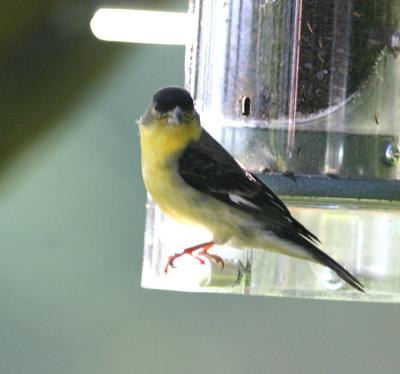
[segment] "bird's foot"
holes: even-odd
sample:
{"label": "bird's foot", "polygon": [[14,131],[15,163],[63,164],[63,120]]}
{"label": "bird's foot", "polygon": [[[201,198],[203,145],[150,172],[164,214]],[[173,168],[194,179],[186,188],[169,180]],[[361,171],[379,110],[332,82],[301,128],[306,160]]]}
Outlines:
{"label": "bird's foot", "polygon": [[[217,263],[222,262],[222,264],[224,264],[222,259],[218,256],[209,254],[206,252],[214,245],[214,241],[210,241],[210,242],[203,243],[186,249],[182,252],[181,253],[177,253],[168,257],[168,260],[166,265],[164,269],[164,271],[167,275],[169,267],[175,268],[174,263],[175,260],[180,257],[186,254],[187,254],[195,258],[199,261],[201,265],[205,264],[204,260],[198,256],[202,256],[214,259]],[[194,255],[193,252],[194,252],[201,249],[202,251],[198,254],[200,255]]]}
{"label": "bird's foot", "polygon": [[223,270],[225,265],[223,260],[220,256],[213,254],[208,253],[207,250],[207,249],[203,250],[199,253],[199,256],[203,256],[214,261],[215,263],[220,264],[221,264],[221,268],[220,271],[222,271]]}

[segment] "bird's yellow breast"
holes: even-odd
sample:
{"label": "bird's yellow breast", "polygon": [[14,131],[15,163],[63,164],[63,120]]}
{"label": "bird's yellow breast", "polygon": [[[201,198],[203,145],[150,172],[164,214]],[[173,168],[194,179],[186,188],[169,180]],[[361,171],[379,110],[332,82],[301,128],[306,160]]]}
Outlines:
{"label": "bird's yellow breast", "polygon": [[174,125],[160,124],[156,123],[149,126],[139,125],[141,144],[142,158],[142,162],[159,165],[161,163],[165,163],[170,158],[182,151],[190,141],[199,139],[201,134],[201,128],[194,120],[193,123],[182,125]]}
{"label": "bird's yellow breast", "polygon": [[194,122],[189,124],[181,125],[151,124],[151,126],[139,125],[140,132],[142,161],[142,172],[145,185],[154,200],[164,212],[177,219],[176,212],[186,209],[180,203],[183,185],[177,169],[177,158],[191,140],[198,140],[201,134],[201,127]]}

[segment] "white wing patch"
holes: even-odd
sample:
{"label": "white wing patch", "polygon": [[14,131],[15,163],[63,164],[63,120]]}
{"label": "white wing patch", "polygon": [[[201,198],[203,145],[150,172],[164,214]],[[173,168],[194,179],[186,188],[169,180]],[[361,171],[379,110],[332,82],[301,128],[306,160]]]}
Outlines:
{"label": "white wing patch", "polygon": [[233,203],[246,206],[255,209],[260,210],[258,206],[250,202],[244,198],[238,195],[230,193],[229,196],[230,199]]}

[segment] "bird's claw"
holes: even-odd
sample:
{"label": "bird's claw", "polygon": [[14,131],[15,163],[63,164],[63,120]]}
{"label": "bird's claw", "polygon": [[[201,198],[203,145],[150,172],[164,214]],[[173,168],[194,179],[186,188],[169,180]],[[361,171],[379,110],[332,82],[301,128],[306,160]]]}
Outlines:
{"label": "bird's claw", "polygon": [[175,268],[174,261],[176,258],[180,257],[179,255],[181,254],[174,254],[176,255],[172,255],[168,257],[168,260],[166,265],[164,269],[165,274],[169,273],[168,272],[168,268],[170,268],[168,267]]}
{"label": "bird's claw", "polygon": [[197,259],[200,263],[200,265],[205,265],[205,261],[199,257],[192,254],[192,253],[183,252],[181,253],[177,253],[168,257],[168,260],[166,265],[164,269],[164,273],[167,274],[168,272],[169,267],[174,268],[176,268],[175,264],[174,266],[174,261],[178,258],[185,254],[188,254],[193,257]]}
{"label": "bird's claw", "polygon": [[205,251],[201,251],[203,252],[200,252],[199,256],[201,255],[210,259],[214,261],[215,263],[220,264],[221,264],[221,268],[220,271],[222,271],[223,270],[225,265],[224,261],[220,256],[213,254],[211,254]]}
{"label": "bird's claw", "polygon": [[[168,257],[167,263],[164,269],[164,273],[167,274],[169,267],[175,268],[174,261],[178,258],[185,254],[187,254],[195,258],[199,261],[201,265],[205,265],[205,261],[199,257],[203,255],[204,256],[212,259],[218,263],[222,263],[222,269],[224,268],[224,264],[223,260],[219,256],[208,254],[207,251],[215,244],[212,242],[206,242],[208,243],[203,243],[199,245],[185,249],[182,253],[176,253]],[[193,252],[202,249],[198,256],[194,255]]]}

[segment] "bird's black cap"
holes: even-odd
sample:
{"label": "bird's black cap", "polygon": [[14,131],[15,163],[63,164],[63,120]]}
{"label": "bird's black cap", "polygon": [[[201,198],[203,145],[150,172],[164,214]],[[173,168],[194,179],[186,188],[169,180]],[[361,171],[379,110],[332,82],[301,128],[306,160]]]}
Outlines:
{"label": "bird's black cap", "polygon": [[178,107],[184,111],[192,111],[194,108],[193,100],[189,92],[184,89],[179,87],[175,87],[171,86],[162,88],[155,93],[153,97],[153,104],[155,109],[160,113],[164,113],[168,112],[172,110],[176,107]]}

